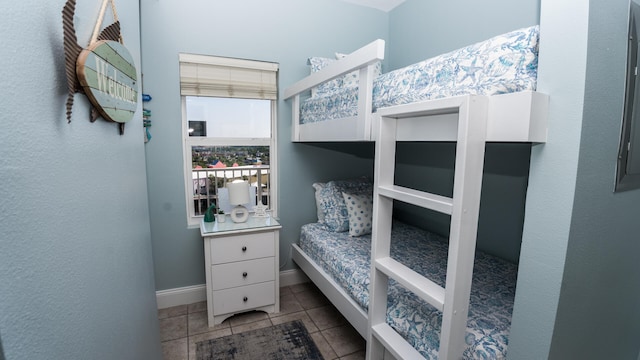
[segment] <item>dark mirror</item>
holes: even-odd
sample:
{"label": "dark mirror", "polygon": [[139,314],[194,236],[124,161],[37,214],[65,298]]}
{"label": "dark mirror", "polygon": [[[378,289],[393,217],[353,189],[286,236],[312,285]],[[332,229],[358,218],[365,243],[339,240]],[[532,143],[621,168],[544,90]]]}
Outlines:
{"label": "dark mirror", "polygon": [[638,74],[638,68],[640,31],[639,27],[640,17],[640,6],[631,0],[630,6],[628,45],[627,74],[625,96],[625,103],[621,135],[616,172],[616,183],[615,192],[640,188],[640,83],[637,78]]}

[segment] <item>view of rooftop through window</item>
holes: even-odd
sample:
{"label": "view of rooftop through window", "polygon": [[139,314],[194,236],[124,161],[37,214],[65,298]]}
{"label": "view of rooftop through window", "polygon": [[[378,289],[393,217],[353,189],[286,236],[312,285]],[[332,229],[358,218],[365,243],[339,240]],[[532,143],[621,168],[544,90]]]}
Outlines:
{"label": "view of rooftop through window", "polygon": [[227,167],[257,165],[269,165],[269,146],[215,146],[211,147],[201,146],[192,146],[192,165],[194,169],[201,168]]}

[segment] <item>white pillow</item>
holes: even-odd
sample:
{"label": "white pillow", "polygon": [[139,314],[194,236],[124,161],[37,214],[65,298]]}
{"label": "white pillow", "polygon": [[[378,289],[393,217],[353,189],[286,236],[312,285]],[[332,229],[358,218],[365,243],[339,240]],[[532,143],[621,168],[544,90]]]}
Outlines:
{"label": "white pillow", "polygon": [[372,233],[373,196],[369,194],[363,194],[359,195],[346,193],[342,193],[347,208],[349,223],[349,235],[356,237]]}

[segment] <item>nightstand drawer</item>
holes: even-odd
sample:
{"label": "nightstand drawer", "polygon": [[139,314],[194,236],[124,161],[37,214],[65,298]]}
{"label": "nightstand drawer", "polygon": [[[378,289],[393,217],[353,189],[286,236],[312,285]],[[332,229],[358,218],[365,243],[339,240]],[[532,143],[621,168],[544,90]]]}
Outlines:
{"label": "nightstand drawer", "polygon": [[213,290],[218,290],[264,282],[275,280],[275,264],[273,256],[259,259],[230,263],[221,264],[212,266],[212,286]]}
{"label": "nightstand drawer", "polygon": [[256,284],[252,285],[217,291],[213,291],[213,296],[214,302],[213,307],[213,311],[215,315],[225,314],[235,312],[240,312],[250,310],[255,308],[273,304],[275,303],[275,282],[271,281],[269,282]]}
{"label": "nightstand drawer", "polygon": [[273,231],[252,233],[223,238],[213,239],[211,243],[211,264],[217,264],[226,263],[268,257],[273,257],[275,254],[275,235]]}

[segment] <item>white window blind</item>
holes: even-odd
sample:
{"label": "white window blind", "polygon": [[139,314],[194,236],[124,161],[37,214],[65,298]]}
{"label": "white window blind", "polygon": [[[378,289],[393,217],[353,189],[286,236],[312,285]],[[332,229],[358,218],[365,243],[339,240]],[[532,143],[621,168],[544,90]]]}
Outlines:
{"label": "white window blind", "polygon": [[189,54],[179,54],[180,76],[181,96],[203,96],[277,100],[277,77],[278,63],[273,63],[239,59]]}

